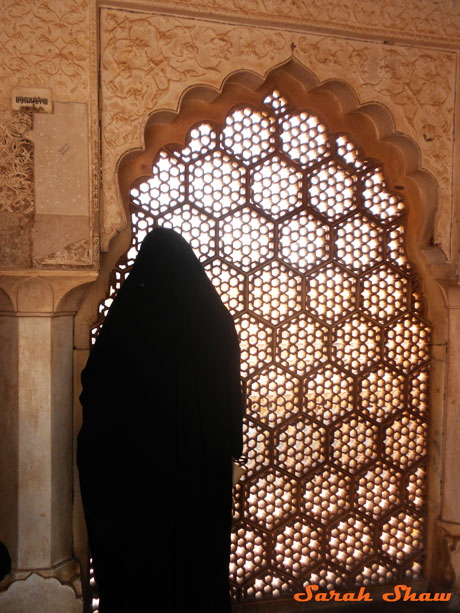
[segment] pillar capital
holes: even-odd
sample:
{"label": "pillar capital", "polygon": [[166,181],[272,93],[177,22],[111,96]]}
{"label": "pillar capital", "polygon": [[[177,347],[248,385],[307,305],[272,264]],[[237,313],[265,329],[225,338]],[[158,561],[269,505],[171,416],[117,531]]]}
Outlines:
{"label": "pillar capital", "polygon": [[0,312],[6,313],[31,314],[73,313],[77,310],[87,286],[96,280],[98,274],[97,270],[71,271],[39,270],[32,269],[20,271],[0,271]]}

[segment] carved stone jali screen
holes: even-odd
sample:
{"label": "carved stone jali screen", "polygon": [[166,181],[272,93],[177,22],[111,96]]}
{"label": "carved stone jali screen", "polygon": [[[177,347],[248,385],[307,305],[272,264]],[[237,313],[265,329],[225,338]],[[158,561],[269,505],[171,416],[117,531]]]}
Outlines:
{"label": "carved stone jali screen", "polygon": [[139,179],[131,188],[132,245],[113,270],[108,298],[99,306],[99,319],[93,331],[95,337],[116,292],[129,273],[143,238],[154,226],[174,227],[192,246],[233,317],[239,333],[242,356],[242,379],[246,392],[245,445],[246,473],[235,489],[230,580],[235,601],[291,597],[309,583],[324,589],[406,583],[421,577],[424,551],[426,430],[428,415],[428,369],[430,328],[422,316],[423,307],[414,270],[404,248],[405,206],[400,196],[388,189],[381,163],[365,157],[346,134],[329,133],[323,120],[306,109],[293,109],[276,89],[258,105],[233,106],[222,123],[201,121],[190,128],[185,146],[165,145],[153,161],[151,176]]}

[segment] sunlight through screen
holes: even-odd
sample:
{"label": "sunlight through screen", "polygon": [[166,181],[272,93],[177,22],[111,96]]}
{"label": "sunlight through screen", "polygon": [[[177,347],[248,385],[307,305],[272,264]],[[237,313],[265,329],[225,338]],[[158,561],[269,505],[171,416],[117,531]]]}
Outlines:
{"label": "sunlight through screen", "polygon": [[113,270],[108,298],[100,304],[98,321],[93,330],[94,339],[116,292],[129,273],[143,238],[156,225],[175,229],[190,243],[233,317],[239,334],[242,358],[241,374],[247,397],[247,412],[244,425],[246,473],[234,490],[234,520],[230,574],[234,601],[291,596],[309,583],[324,589],[404,583],[421,578],[424,547],[426,429],[428,409],[428,371],[430,330],[424,318],[417,277],[404,249],[405,206],[399,195],[388,190],[382,165],[363,155],[345,134],[330,134],[320,117],[291,108],[278,91],[271,93],[259,107],[238,106],[229,112],[221,126],[207,121],[191,127],[184,148],[172,145],[163,148],[154,160],[150,179],[135,182],[131,190],[132,245]]}

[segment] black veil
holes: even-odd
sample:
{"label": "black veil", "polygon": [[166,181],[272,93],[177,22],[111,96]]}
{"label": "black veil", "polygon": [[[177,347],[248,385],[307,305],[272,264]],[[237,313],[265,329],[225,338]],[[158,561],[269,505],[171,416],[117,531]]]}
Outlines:
{"label": "black veil", "polygon": [[[101,594],[101,613],[115,611],[153,610],[155,601],[161,597],[171,604],[164,611],[185,611],[190,608],[217,613],[229,611],[228,573],[231,509],[231,458],[240,456],[242,449],[242,421],[243,407],[239,375],[239,347],[233,321],[188,243],[172,229],[155,228],[144,240],[131,272],[114,299],[82,375],[83,425],[78,438],[77,456],[83,501],[96,577]],[[159,586],[158,592],[152,591],[152,582]]]}

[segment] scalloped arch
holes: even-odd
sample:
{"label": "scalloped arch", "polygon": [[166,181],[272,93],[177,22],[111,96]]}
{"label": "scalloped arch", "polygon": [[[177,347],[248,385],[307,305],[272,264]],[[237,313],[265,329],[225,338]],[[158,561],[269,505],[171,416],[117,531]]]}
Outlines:
{"label": "scalloped arch", "polygon": [[98,303],[104,298],[110,273],[118,259],[130,247],[131,229],[128,212],[129,186],[139,177],[149,174],[154,151],[171,142],[170,134],[173,129],[178,141],[184,143],[188,127],[195,121],[212,119],[218,105],[226,104],[228,108],[243,99],[249,102],[256,97],[259,90],[280,87],[284,94],[288,90],[300,103],[327,120],[328,128],[348,133],[356,143],[362,147],[367,155],[381,161],[385,166],[389,186],[401,192],[409,208],[409,223],[406,232],[406,244],[409,256],[416,265],[430,291],[431,302],[433,306],[433,320],[437,320],[444,307],[442,298],[430,267],[433,263],[437,270],[447,270],[445,254],[432,241],[435,215],[438,203],[438,183],[431,173],[422,167],[420,148],[413,138],[396,130],[393,114],[385,105],[372,101],[361,102],[355,89],[344,79],[331,79],[320,82],[315,73],[296,58],[292,58],[267,70],[264,74],[244,69],[233,71],[224,78],[218,88],[201,83],[185,88],[177,102],[176,109],[159,108],[149,114],[139,126],[141,146],[129,149],[118,159],[117,168],[119,184],[118,197],[125,221],[124,227],[110,238],[109,250],[102,259],[101,275],[89,308],[95,315]]}
{"label": "scalloped arch", "polygon": [[[423,168],[420,148],[412,137],[397,131],[392,111],[383,104],[371,101],[361,102],[355,89],[344,79],[331,79],[321,82],[312,71],[294,57],[268,70],[262,75],[254,71],[244,70],[233,71],[224,78],[219,88],[201,84],[186,88],[178,101],[176,109],[157,109],[148,116],[140,127],[142,134],[142,146],[125,152],[117,164],[123,210],[126,212],[128,196],[124,177],[134,178],[136,170],[145,170],[145,153],[155,148],[155,140],[159,127],[178,123],[190,107],[203,109],[208,108],[234,90],[236,95],[250,97],[259,90],[281,81],[289,84],[291,90],[296,89],[295,98],[303,98],[304,104],[316,111],[331,123],[347,132],[363,147],[367,154],[383,162],[388,172],[388,178],[391,186],[397,189],[402,186],[413,216],[417,232],[412,238],[422,247],[430,243],[432,228],[438,200],[438,184],[432,174]],[[418,259],[409,244],[409,251],[414,260]],[[140,165],[134,162],[142,158]],[[133,175],[132,167],[137,168]]]}

